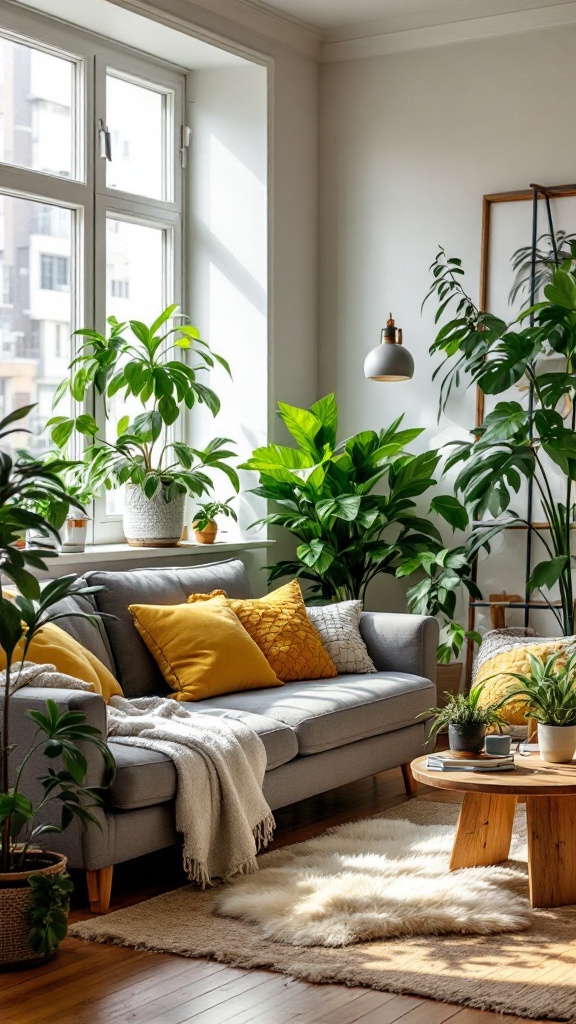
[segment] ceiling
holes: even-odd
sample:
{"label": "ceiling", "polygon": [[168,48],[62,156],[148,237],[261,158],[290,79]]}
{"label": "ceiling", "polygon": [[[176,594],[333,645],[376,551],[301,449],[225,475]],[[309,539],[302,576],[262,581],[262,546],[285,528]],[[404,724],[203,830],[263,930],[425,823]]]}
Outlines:
{"label": "ceiling", "polygon": [[486,17],[495,15],[562,5],[562,0],[250,0],[253,6],[271,9],[298,20],[323,32],[328,36],[339,35],[347,27],[371,23],[382,31],[398,31]]}

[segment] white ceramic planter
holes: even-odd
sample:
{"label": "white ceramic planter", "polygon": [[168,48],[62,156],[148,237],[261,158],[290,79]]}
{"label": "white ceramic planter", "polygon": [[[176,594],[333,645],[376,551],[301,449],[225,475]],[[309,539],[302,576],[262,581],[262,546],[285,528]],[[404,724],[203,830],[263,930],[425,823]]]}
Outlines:
{"label": "white ceramic planter", "polygon": [[573,760],[576,749],[576,726],[557,726],[545,725],[538,723],[538,741],[541,758],[546,762],[555,763],[566,763]]}
{"label": "white ceramic planter", "polygon": [[160,489],[153,499],[148,499],[139,486],[127,485],[125,495],[123,526],[127,542],[133,546],[168,547],[177,545],[181,538],[184,520],[185,494],[167,504]]}

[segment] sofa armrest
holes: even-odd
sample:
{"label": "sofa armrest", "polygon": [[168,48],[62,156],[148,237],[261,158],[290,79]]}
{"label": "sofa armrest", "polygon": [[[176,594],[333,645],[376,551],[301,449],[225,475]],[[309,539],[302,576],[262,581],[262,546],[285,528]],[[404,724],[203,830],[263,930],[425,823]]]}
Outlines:
{"label": "sofa armrest", "polygon": [[[37,727],[25,712],[29,710],[45,711],[46,700],[53,700],[60,711],[82,711],[86,716],[87,724],[99,729],[105,740],[107,733],[106,704],[101,696],[87,691],[42,687],[22,687],[10,697],[10,745],[14,747],[10,757],[10,775],[12,783],[17,769],[30,747]],[[49,762],[40,749],[32,756],[25,769],[22,785],[27,795],[35,801],[42,795],[42,787],[35,781],[39,775],[44,775],[49,767],[56,767],[59,762]],[[102,786],[105,780],[105,767],[102,755],[93,745],[84,743],[82,750],[87,759],[88,765],[86,784],[92,786]],[[4,701],[0,700],[0,709]]]}
{"label": "sofa armrest", "polygon": [[404,614],[377,612],[363,612],[360,619],[360,630],[371,658],[379,671],[397,671],[418,675],[436,682],[436,651],[439,639],[439,629],[437,621],[433,617],[410,614]]}

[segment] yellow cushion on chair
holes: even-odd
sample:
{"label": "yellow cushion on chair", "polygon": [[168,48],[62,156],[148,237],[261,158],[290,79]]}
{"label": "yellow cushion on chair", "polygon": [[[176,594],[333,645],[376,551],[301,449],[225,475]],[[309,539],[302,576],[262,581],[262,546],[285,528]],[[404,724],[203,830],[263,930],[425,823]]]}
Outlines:
{"label": "yellow cushion on chair", "polygon": [[[95,692],[103,696],[107,702],[111,696],[122,696],[123,692],[119,684],[112,674],[97,657],[62,629],[53,623],[46,623],[33,638],[26,654],[26,660],[36,664],[53,664],[57,671],[92,684]],[[21,662],[25,640],[21,640],[15,649],[12,664]],[[6,668],[6,654],[0,647],[0,672]]]}
{"label": "yellow cushion on chair", "polygon": [[[507,647],[485,660],[477,672],[473,686],[484,684],[479,700],[480,707],[485,707],[502,699],[507,692],[521,686],[520,681],[508,673],[513,672],[528,676],[530,669],[529,655],[532,655],[545,662],[551,655],[559,653],[558,665],[565,665],[569,647],[574,644],[574,637],[547,639]],[[507,702],[502,709],[502,715],[510,725],[526,725],[525,715],[526,704],[519,695]]]}
{"label": "yellow cushion on chair", "polygon": [[[298,581],[294,580],[260,599],[228,599],[227,604],[237,615],[242,625],[261,650],[279,679],[285,682],[306,679],[331,678],[337,675],[337,669],[323,645],[320,636],[308,618]],[[200,605],[220,599],[214,591],[211,595],[189,595],[188,602]]]}
{"label": "yellow cushion on chair", "polygon": [[203,602],[164,606],[134,604],[129,606],[136,628],[158,664],[167,683],[175,692],[174,697],[180,701],[196,701],[232,692],[278,686],[282,684],[259,648],[246,631],[224,597],[218,596]]}

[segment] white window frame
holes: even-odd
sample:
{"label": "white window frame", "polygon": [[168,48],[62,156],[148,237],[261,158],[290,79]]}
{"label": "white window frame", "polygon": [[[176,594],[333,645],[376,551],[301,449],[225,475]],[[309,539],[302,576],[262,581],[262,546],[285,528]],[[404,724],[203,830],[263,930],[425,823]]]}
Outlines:
{"label": "white window frame", "polygon": [[[78,114],[72,125],[76,177],[66,178],[0,162],[0,192],[14,197],[55,203],[74,211],[70,286],[72,329],[88,325],[103,333],[106,328],[106,268],[105,227],[107,215],[163,228],[171,238],[171,253],[166,254],[163,285],[166,305],[170,302],[181,304],[183,297],[183,246],[182,227],[185,199],[185,176],[181,165],[180,154],[186,86],[186,71],[154,57],[149,57],[63,22],[12,6],[0,0],[0,33],[5,37],[75,62],[75,110]],[[173,135],[166,157],[165,173],[173,175],[173,191],[170,200],[159,200],[106,188],[106,160],[99,156],[98,122],[106,123],[106,74],[107,68],[125,78],[170,94]],[[106,514],[106,500],[104,496],[95,500],[89,542],[109,543],[124,540],[120,516]],[[93,395],[86,411],[97,412]],[[72,454],[79,456],[79,447]]]}

